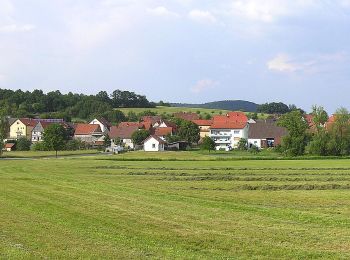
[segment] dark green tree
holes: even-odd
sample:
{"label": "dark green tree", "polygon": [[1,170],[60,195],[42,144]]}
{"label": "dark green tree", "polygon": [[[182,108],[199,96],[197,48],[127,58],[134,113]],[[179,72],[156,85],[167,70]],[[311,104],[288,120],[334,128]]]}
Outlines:
{"label": "dark green tree", "polygon": [[65,147],[66,142],[68,138],[65,129],[62,125],[58,124],[51,124],[46,128],[43,136],[43,140],[45,147],[49,150],[55,151],[56,153],[56,159],[59,151],[64,149]]}
{"label": "dark green tree", "polygon": [[198,126],[194,123],[190,121],[178,119],[175,121],[178,121],[178,124],[177,124],[179,128],[177,134],[179,135],[181,139],[188,142],[189,144],[196,143],[200,140],[200,130]]}
{"label": "dark green tree", "polygon": [[283,138],[282,143],[282,149],[286,155],[295,156],[303,155],[308,141],[308,136],[307,132],[308,126],[307,122],[304,119],[302,114],[299,110],[295,110],[282,116],[279,121],[277,125],[287,128],[289,134]]}
{"label": "dark green tree", "polygon": [[21,151],[29,151],[31,146],[31,141],[24,137],[17,139],[16,150]]}
{"label": "dark green tree", "polygon": [[238,150],[242,150],[243,151],[248,149],[248,140],[244,138],[241,138],[238,143]]}
{"label": "dark green tree", "polygon": [[208,150],[210,153],[210,151],[215,149],[215,143],[213,139],[208,136],[207,136],[202,139],[202,141],[201,146],[200,146],[202,150]]}
{"label": "dark green tree", "polygon": [[141,145],[144,140],[150,135],[150,132],[147,130],[145,130],[141,129],[143,130],[138,130],[133,133],[131,137],[134,144]]}

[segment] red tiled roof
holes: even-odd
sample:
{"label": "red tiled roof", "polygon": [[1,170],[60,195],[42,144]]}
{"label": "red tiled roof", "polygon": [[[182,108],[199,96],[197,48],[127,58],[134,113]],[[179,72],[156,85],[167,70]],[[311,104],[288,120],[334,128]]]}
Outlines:
{"label": "red tiled roof", "polygon": [[21,118],[19,119],[24,125],[29,126],[35,127],[38,122],[38,121],[35,120],[30,118]]}
{"label": "red tiled roof", "polygon": [[213,129],[242,129],[246,127],[247,123],[245,122],[240,122],[222,121],[214,121],[210,128]]}
{"label": "red tiled roof", "polygon": [[248,122],[248,117],[244,114],[246,113],[240,112],[230,112],[225,115],[217,115],[213,117],[213,121],[223,121],[240,122],[244,122],[244,123]]}
{"label": "red tiled roof", "polygon": [[150,131],[152,127],[152,122],[150,121],[143,121],[145,122],[141,122],[139,125],[145,129]]}
{"label": "red tiled roof", "polygon": [[118,127],[124,127],[135,126],[139,127],[140,125],[140,123],[138,122],[122,122],[120,123],[119,123]]}
{"label": "red tiled roof", "polygon": [[141,119],[141,121],[146,122],[151,122],[149,123],[154,124],[156,122],[161,120],[162,119],[161,116],[143,116]]}
{"label": "red tiled roof", "polygon": [[157,136],[165,136],[169,134],[172,134],[173,132],[173,128],[171,127],[163,127],[161,128],[156,128],[155,131],[154,135]]}
{"label": "red tiled roof", "polygon": [[149,139],[153,138],[159,142],[159,143],[163,144],[167,143],[166,142],[157,136],[153,135],[152,135],[148,137],[142,142],[144,143],[148,141]]}
{"label": "red tiled roof", "polygon": [[110,128],[109,137],[112,138],[131,139],[132,134],[136,131],[139,130],[139,125],[133,124],[129,125],[125,124],[119,124],[119,126],[113,126]]}
{"label": "red tiled roof", "polygon": [[75,135],[89,135],[93,133],[100,133],[102,132],[100,126],[101,125],[95,124],[77,124],[75,130]]}
{"label": "red tiled roof", "polygon": [[199,126],[211,126],[213,124],[213,120],[193,120],[191,121]]}
{"label": "red tiled roof", "polygon": [[15,143],[6,143],[5,146],[6,150],[8,148],[13,148],[15,145]]}
{"label": "red tiled roof", "polygon": [[163,120],[161,123],[163,122],[163,124],[164,122],[167,127],[172,127],[170,128],[176,129],[177,127],[177,125],[176,124],[172,122],[167,120]]}

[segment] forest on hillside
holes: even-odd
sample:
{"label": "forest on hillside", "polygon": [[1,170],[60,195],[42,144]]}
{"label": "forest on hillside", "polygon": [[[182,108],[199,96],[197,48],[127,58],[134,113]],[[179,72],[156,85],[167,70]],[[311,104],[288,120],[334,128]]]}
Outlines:
{"label": "forest on hillside", "polygon": [[59,90],[45,93],[41,90],[28,91],[16,90],[0,89],[0,105],[3,109],[7,110],[7,114],[12,117],[32,117],[39,116],[43,118],[51,118],[49,117],[63,118],[68,121],[72,118],[88,119],[97,116],[103,116],[110,118],[114,116],[115,112],[114,108],[123,108],[134,107],[151,108],[156,106],[156,104],[150,101],[144,96],[128,91],[116,90],[109,94],[105,91],[101,91],[95,95],[75,94],[71,92],[67,94],[62,94]]}

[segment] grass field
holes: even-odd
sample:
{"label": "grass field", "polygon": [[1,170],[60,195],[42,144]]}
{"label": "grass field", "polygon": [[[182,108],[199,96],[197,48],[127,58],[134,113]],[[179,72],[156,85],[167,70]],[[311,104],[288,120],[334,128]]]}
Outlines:
{"label": "grass field", "polygon": [[200,157],[195,161],[123,161],[113,160],[109,157],[63,159],[40,159],[24,161],[0,161],[0,258],[8,259],[27,258],[79,258],[83,259],[110,258],[138,259],[143,258],[172,259],[303,259],[307,258],[346,259],[350,258],[350,160],[306,160],[290,161],[286,160],[260,161],[201,161]]}
{"label": "grass field", "polygon": [[151,111],[156,113],[160,115],[165,113],[168,114],[172,114],[178,112],[192,112],[197,113],[198,110],[202,115],[207,114],[219,114],[220,112],[224,114],[225,113],[229,112],[229,110],[211,109],[201,108],[197,108],[177,107],[172,107],[158,106],[155,108],[118,108],[118,110],[120,110],[124,113],[126,114],[131,111],[137,113],[139,113],[145,111]]}
{"label": "grass field", "polygon": [[[27,158],[46,157],[52,157],[56,155],[57,154],[53,151],[14,151],[10,152],[4,152],[2,156],[2,157],[7,158]],[[75,151],[60,151],[58,152],[58,156],[66,156],[85,155],[95,154],[99,152],[96,150],[79,150]]]}

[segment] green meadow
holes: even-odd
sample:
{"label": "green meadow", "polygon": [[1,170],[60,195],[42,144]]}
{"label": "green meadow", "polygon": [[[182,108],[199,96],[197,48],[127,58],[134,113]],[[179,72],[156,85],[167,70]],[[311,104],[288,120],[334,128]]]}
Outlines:
{"label": "green meadow", "polygon": [[303,259],[307,258],[350,259],[350,160],[210,160],[207,155],[198,153],[191,161],[191,153],[180,153],[184,160],[174,160],[175,154],[162,155],[162,161],[147,160],[147,155],[156,158],[156,154],[129,153],[130,158],[121,159],[120,155],[73,158],[18,160],[0,160],[0,259],[78,259],[252,259]]}

